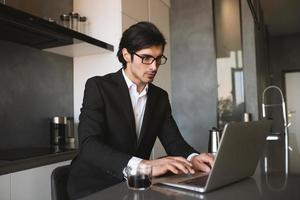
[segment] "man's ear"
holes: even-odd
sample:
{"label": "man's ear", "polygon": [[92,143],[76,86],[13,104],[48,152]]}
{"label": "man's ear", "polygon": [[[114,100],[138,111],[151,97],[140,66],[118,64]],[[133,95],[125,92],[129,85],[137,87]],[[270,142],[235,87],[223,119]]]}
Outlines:
{"label": "man's ear", "polygon": [[131,55],[126,48],[124,48],[122,49],[122,53],[124,60],[128,63],[132,62],[131,61]]}

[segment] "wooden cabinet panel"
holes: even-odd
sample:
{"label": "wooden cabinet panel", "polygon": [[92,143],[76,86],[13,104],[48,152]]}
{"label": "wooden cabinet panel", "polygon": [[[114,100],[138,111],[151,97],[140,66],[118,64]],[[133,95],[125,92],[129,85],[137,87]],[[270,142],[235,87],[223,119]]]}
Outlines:
{"label": "wooden cabinet panel", "polygon": [[170,37],[170,25],[169,8],[167,5],[160,0],[149,0],[149,9],[150,11],[149,15],[150,21],[154,23],[161,31],[167,39]]}
{"label": "wooden cabinet panel", "polygon": [[138,22],[124,14],[122,14],[122,31],[124,31],[132,25],[136,23]]}
{"label": "wooden cabinet panel", "polygon": [[148,21],[148,0],[122,0],[122,13],[136,20],[137,21]]}

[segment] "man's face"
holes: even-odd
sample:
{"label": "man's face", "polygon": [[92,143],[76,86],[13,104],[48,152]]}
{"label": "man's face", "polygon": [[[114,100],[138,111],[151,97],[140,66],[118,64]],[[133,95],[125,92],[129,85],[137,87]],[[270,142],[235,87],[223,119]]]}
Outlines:
{"label": "man's face", "polygon": [[126,49],[124,49],[123,54],[124,57],[127,62],[127,66],[125,70],[126,74],[136,85],[140,86],[144,86],[149,83],[153,81],[158,69],[159,65],[155,59],[152,64],[149,64],[149,60],[162,56],[163,52],[163,49],[161,45],[159,46],[154,46],[140,50],[132,54],[133,58],[132,60],[131,58],[131,54],[128,53]]}

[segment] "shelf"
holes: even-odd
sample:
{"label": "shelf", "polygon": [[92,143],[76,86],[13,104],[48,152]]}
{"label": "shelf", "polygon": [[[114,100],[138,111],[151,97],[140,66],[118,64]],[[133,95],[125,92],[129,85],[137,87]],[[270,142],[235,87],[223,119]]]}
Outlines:
{"label": "shelf", "polygon": [[0,25],[1,29],[0,34],[0,40],[5,40],[33,47],[39,49],[58,54],[71,57],[83,56],[97,54],[105,52],[113,52],[114,48],[112,45],[96,39],[81,33],[35,16],[0,3]]}

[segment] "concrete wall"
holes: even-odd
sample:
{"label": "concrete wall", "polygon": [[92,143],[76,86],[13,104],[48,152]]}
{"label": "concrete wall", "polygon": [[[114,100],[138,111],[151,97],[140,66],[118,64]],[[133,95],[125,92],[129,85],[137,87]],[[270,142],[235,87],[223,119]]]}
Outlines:
{"label": "concrete wall", "polygon": [[285,71],[296,70],[300,70],[300,34],[294,34],[296,35],[282,36],[277,36],[270,37],[269,41],[270,57],[270,62],[272,74],[272,83],[284,88],[283,72]]}
{"label": "concrete wall", "polygon": [[245,1],[241,1],[241,8],[242,32],[243,54],[244,74],[245,100],[246,108],[246,112],[252,113],[253,120],[261,119],[261,113],[262,94],[263,90],[266,86],[270,84],[269,71],[268,57],[267,40],[265,27],[262,25],[258,26],[258,25],[254,23],[252,15],[247,2]]}
{"label": "concrete wall", "polygon": [[[293,71],[300,70],[300,58],[299,54],[300,50],[300,34],[294,34],[296,35],[280,36],[273,36],[269,38],[269,47],[268,45],[269,52],[270,74],[271,80],[270,84],[279,86],[284,92],[284,80],[283,76],[285,71]],[[284,151],[284,141],[282,136],[281,139],[277,141],[268,141],[265,150],[265,155],[268,160],[268,171],[284,171],[284,158],[285,160]],[[272,132],[277,132],[283,134],[284,132],[283,120],[281,107],[275,107],[267,110],[268,116],[273,119],[273,123]],[[271,90],[266,93],[266,102],[275,104],[278,103],[282,103],[278,92],[279,91]],[[290,135],[290,140],[294,136]]]}
{"label": "concrete wall", "polygon": [[252,15],[248,5],[246,1],[241,1],[241,5],[242,31],[243,55],[244,73],[245,74],[244,79],[245,97],[246,111],[252,114],[253,119],[258,119],[258,104],[257,99],[258,101],[257,92],[256,62],[255,39],[255,27]]}
{"label": "concrete wall", "polygon": [[[270,37],[269,42],[270,58],[269,56],[272,78],[272,84],[279,86],[284,93],[285,88],[284,81],[284,72],[287,71],[296,71],[296,70],[300,71],[300,34],[294,34],[296,35],[280,36],[276,36]],[[283,128],[283,124],[282,109],[280,108],[278,109],[272,109],[270,114],[276,122],[275,131],[279,132],[283,132],[284,126]],[[268,98],[274,103],[280,103],[281,101],[280,97],[277,92],[270,91]],[[269,96],[272,95],[272,97]]]}
{"label": "concrete wall", "polygon": [[184,1],[180,0],[171,0],[171,58],[172,66],[171,70],[172,84],[172,96],[173,114],[181,132],[186,140],[199,151],[207,151],[208,137],[208,131],[212,126],[216,126],[217,88],[216,54],[215,53],[214,40],[212,0],[188,0]]}

